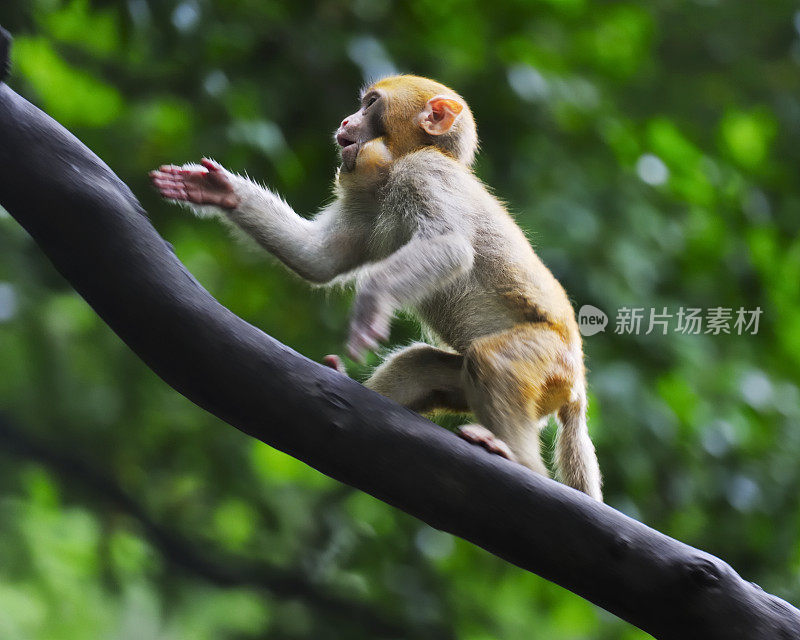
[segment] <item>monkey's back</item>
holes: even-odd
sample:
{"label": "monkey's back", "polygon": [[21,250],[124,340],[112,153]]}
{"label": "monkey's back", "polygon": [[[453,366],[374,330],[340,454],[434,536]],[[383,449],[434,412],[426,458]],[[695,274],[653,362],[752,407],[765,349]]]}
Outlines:
{"label": "monkey's back", "polygon": [[398,160],[388,179],[376,226],[390,244],[407,241],[416,230],[415,211],[425,211],[428,216],[442,216],[441,220],[425,223],[442,233],[463,233],[468,235],[474,249],[474,260],[470,269],[438,287],[414,306],[422,320],[449,345],[461,353],[477,338],[509,329],[523,323],[544,323],[560,333],[568,344],[581,343],[573,309],[563,288],[535,253],[527,238],[503,205],[468,168],[435,149],[410,154]]}

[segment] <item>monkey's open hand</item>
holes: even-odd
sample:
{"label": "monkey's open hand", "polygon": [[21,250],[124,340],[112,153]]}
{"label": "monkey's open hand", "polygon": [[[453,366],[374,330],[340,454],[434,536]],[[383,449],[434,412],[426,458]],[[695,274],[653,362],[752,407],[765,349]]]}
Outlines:
{"label": "monkey's open hand", "polygon": [[240,205],[240,200],[228,175],[221,165],[205,157],[202,161],[202,167],[190,168],[179,167],[174,165],[163,165],[157,170],[151,171],[149,175],[154,185],[163,197],[174,200],[178,200],[200,205],[212,205],[227,209],[233,209]]}
{"label": "monkey's open hand", "polygon": [[380,342],[388,340],[391,316],[391,309],[373,294],[361,293],[356,298],[351,321],[347,348],[349,356],[358,362],[364,363],[366,351],[376,351]]}

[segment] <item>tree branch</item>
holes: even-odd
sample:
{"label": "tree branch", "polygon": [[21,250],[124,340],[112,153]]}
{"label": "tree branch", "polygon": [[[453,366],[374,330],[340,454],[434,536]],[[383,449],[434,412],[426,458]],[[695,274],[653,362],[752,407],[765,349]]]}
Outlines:
{"label": "tree branch", "polygon": [[743,579],[719,559],[667,537],[582,494],[471,445],[361,385],[292,351],[224,308],[199,285],[156,232],[132,193],[106,165],[67,131],[4,85],[0,85],[0,203],[24,226],[62,274],[114,330],[164,380],[189,399],[239,429],[307,463],[327,475],[365,491],[437,527],[468,540],[525,569],[556,582],[661,639],[745,640],[800,638],[800,611]]}
{"label": "tree branch", "polygon": [[76,482],[93,493],[99,501],[106,503],[137,521],[143,534],[167,561],[216,585],[224,587],[252,587],[265,590],[277,598],[302,600],[318,610],[344,622],[356,621],[377,637],[451,638],[453,633],[443,628],[408,624],[379,612],[376,606],[338,596],[309,580],[300,569],[282,569],[257,560],[240,558],[227,553],[213,560],[200,551],[193,542],[163,526],[150,516],[144,506],[123,489],[115,479],[94,469],[74,456],[47,446],[14,424],[0,412],[0,452],[14,454],[43,464],[72,487]]}

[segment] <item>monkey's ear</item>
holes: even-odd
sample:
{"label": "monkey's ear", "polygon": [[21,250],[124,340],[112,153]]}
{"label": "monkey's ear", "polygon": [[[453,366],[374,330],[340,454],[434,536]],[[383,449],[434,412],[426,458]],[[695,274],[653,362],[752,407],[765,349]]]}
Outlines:
{"label": "monkey's ear", "polygon": [[449,131],[464,108],[464,104],[460,101],[454,98],[440,95],[432,98],[427,102],[425,107],[419,116],[419,123],[423,130],[432,135],[442,135]]}

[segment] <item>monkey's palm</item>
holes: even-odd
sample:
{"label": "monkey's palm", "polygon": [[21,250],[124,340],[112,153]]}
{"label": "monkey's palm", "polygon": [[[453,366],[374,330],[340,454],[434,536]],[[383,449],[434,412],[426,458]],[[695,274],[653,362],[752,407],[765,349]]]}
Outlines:
{"label": "monkey's palm", "polygon": [[172,165],[164,165],[150,173],[151,180],[162,196],[169,199],[184,201],[200,205],[213,205],[228,209],[235,209],[239,204],[239,199],[234,191],[234,187],[226,172],[221,165],[208,159],[202,159],[202,167],[194,168],[185,168]]}

